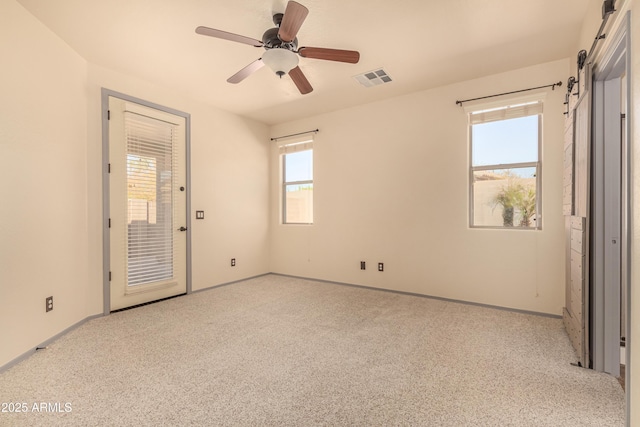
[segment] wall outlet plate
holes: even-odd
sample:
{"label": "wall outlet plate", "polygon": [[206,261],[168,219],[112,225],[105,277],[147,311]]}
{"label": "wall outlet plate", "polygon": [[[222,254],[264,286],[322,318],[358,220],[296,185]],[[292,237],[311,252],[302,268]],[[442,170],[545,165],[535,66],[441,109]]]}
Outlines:
{"label": "wall outlet plate", "polygon": [[204,211],[196,211],[196,219],[204,219]]}
{"label": "wall outlet plate", "polygon": [[46,307],[45,305],[46,312],[49,312],[53,310],[53,296],[51,296],[46,298]]}
{"label": "wall outlet plate", "polygon": [[233,258],[231,260],[231,266],[234,267],[236,266],[236,260],[237,259]]}
{"label": "wall outlet plate", "polygon": [[361,261],[360,264],[360,269],[362,270],[366,270],[366,263],[365,261]]}
{"label": "wall outlet plate", "polygon": [[378,264],[378,271],[380,271],[380,272],[384,271],[384,263],[380,262]]}

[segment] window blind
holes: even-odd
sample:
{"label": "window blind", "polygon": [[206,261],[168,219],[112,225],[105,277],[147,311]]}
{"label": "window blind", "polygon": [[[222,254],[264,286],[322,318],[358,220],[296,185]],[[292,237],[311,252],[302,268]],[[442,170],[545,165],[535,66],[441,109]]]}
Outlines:
{"label": "window blind", "polygon": [[470,124],[474,125],[477,124],[485,123],[502,120],[518,118],[533,115],[542,114],[543,110],[543,101],[533,101],[530,102],[476,111],[470,112],[469,116]]}
{"label": "window blind", "polygon": [[169,280],[174,277],[174,260],[176,256],[173,241],[173,233],[176,228],[174,194],[176,187],[176,178],[177,142],[176,125],[129,111],[125,115],[125,129],[127,149],[127,246],[126,250],[127,286],[133,286]]}
{"label": "window blind", "polygon": [[279,152],[281,154],[288,154],[296,152],[308,150],[313,148],[314,136],[313,132],[312,134],[300,135],[295,137],[280,139],[278,140]]}

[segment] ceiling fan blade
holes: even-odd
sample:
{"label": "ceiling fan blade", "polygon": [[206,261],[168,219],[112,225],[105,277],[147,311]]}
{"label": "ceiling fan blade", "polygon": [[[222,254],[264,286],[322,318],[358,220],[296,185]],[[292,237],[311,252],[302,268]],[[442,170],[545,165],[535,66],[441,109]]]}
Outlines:
{"label": "ceiling fan blade", "polygon": [[307,58],[326,60],[350,63],[358,63],[360,56],[359,52],[355,51],[323,48],[307,47],[301,47],[298,51],[301,56]]}
{"label": "ceiling fan blade", "polygon": [[199,34],[218,38],[241,43],[251,45],[257,47],[263,47],[263,42],[256,39],[251,38],[219,30],[202,26],[196,27],[196,33]]}
{"label": "ceiling fan blade", "polygon": [[302,95],[307,94],[313,91],[313,89],[309,82],[299,67],[298,66],[289,71],[289,75]]}
{"label": "ceiling fan blade", "polygon": [[285,42],[291,42],[295,39],[298,32],[309,12],[306,7],[292,0],[288,2],[280,27],[278,34],[280,39]]}
{"label": "ceiling fan blade", "polygon": [[228,79],[227,78],[227,82],[235,84],[239,83],[252,74],[264,66],[264,62],[260,59],[258,59],[242,69]]}

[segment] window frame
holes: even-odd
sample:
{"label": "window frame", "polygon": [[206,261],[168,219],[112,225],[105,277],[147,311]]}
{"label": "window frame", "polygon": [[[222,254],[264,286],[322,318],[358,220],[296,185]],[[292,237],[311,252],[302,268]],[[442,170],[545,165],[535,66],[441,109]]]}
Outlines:
{"label": "window frame", "polygon": [[[311,184],[312,188],[314,183],[313,172],[310,180],[294,181],[286,181],[286,156],[292,154],[301,153],[305,151],[312,151],[312,166],[314,162],[313,146],[311,146],[302,150],[280,154],[281,160],[282,185],[281,189],[282,205],[282,225],[313,225],[314,213],[312,209],[312,222],[289,222],[287,219],[287,199],[286,195],[288,186]],[[312,201],[313,199],[313,193],[312,195]]]}
{"label": "window frame", "polygon": [[[469,186],[469,219],[468,217],[469,228],[478,229],[511,230],[536,231],[543,229],[542,210],[542,152],[543,111],[533,114],[527,114],[517,117],[509,117],[502,119],[485,122],[485,123],[503,121],[515,118],[537,116],[537,161],[531,162],[505,163],[477,166],[473,166],[473,126],[483,123],[472,124],[470,117],[472,113],[488,109],[487,107],[477,108],[466,110],[468,120],[469,164],[468,172]],[[534,216],[535,225],[530,227],[485,225],[477,225],[474,223],[475,215],[475,199],[474,176],[475,172],[491,170],[504,170],[517,169],[520,168],[535,168],[536,188],[535,218]],[[513,100],[496,105],[494,103],[490,108],[506,108],[523,103],[519,100]],[[541,98],[534,99],[541,104],[541,108],[543,109],[545,101]]]}
{"label": "window frame", "polygon": [[[298,133],[280,137],[270,138],[277,143],[279,183],[280,187],[279,191],[281,199],[279,217],[278,221],[280,225],[313,225],[315,218],[315,214],[314,197],[313,192],[315,188],[314,181],[314,146],[315,134],[319,131],[317,130]],[[292,222],[287,220],[287,187],[294,185],[311,185],[311,222]],[[287,175],[287,155],[301,153],[306,151],[311,151],[311,162],[310,179],[304,179],[297,181],[286,181]],[[306,178],[306,176],[299,176],[295,178]]]}

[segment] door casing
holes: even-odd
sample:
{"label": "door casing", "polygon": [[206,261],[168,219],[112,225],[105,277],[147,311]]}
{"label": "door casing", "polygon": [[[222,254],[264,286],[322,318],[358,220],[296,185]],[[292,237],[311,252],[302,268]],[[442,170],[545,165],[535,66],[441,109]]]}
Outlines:
{"label": "door casing", "polygon": [[109,270],[111,262],[110,257],[110,235],[108,221],[110,213],[110,205],[109,196],[110,192],[109,175],[109,122],[108,118],[109,102],[109,96],[135,103],[181,117],[185,118],[185,155],[186,163],[185,167],[186,177],[185,181],[186,185],[186,288],[187,295],[192,292],[191,224],[190,159],[190,114],[115,91],[102,88],[101,93],[102,135],[102,169],[103,219],[103,314],[108,315],[111,311],[110,276]]}
{"label": "door casing", "polygon": [[[627,96],[621,93],[621,77],[630,75],[628,15],[626,25],[622,25],[615,34],[610,44],[594,67],[593,134],[594,154],[594,203],[592,207],[594,213],[593,234],[594,255],[593,264],[593,316],[591,320],[593,327],[593,346],[592,353],[594,369],[618,376],[620,372],[620,319],[621,283],[626,289],[630,285],[629,262],[630,229],[629,225],[631,204],[629,203],[630,163],[629,147],[621,136],[629,134],[628,121],[624,130],[620,125],[621,113],[628,112],[629,86],[625,87]],[[626,102],[626,107],[622,107],[622,101]]]}

